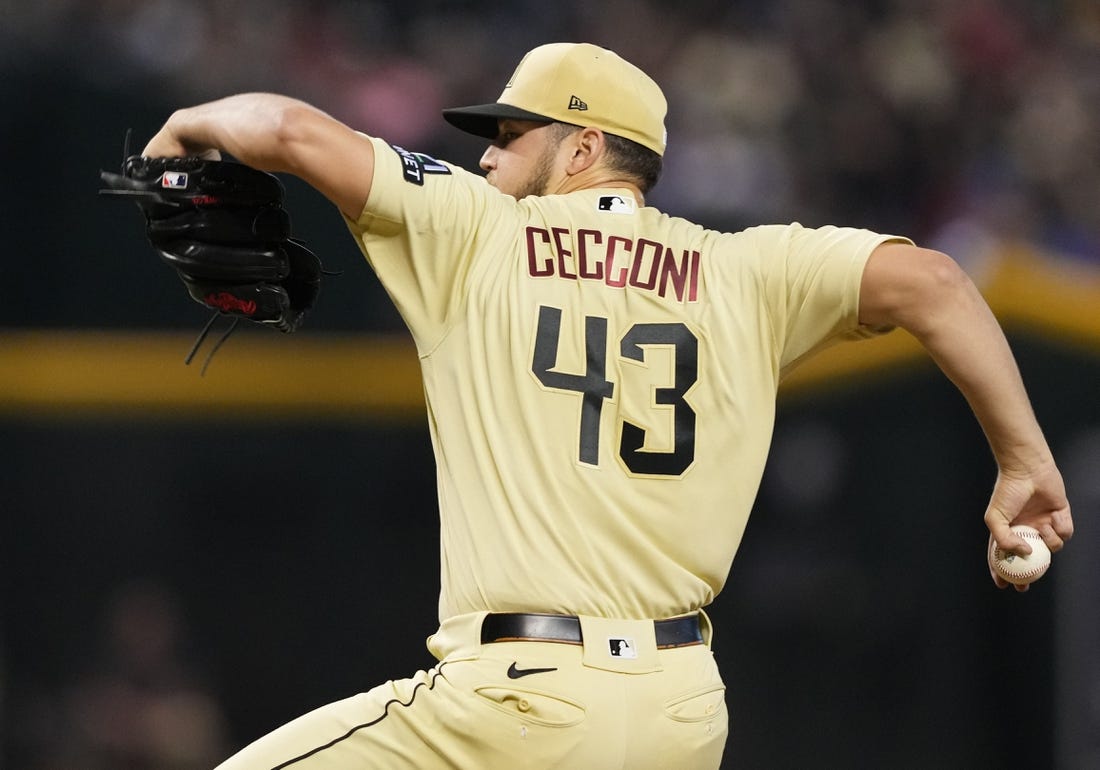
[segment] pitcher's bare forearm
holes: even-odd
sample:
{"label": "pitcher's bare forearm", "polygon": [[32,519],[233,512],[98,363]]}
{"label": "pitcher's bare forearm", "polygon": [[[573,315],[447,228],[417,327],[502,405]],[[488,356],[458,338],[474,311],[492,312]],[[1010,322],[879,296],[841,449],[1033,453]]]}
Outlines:
{"label": "pitcher's bare forearm", "polygon": [[1031,549],[1009,529],[1011,522],[1028,523],[1039,529],[1051,550],[1056,552],[1073,533],[1073,523],[1061,475],[1035,415],[1016,362],[1001,327],[977,288],[952,258],[937,252],[902,244],[886,244],[875,251],[865,269],[861,289],[860,322],[873,326],[898,326],[912,333],[965,397],[987,437],[1000,471],[984,518],[994,539],[1003,547],[1026,553]]}
{"label": "pitcher's bare forearm", "polygon": [[366,138],[317,108],[293,98],[267,93],[248,93],[234,96],[176,111],[145,147],[143,154],[154,157],[194,155],[210,155],[215,151],[228,153],[241,162],[266,171],[290,173],[301,178],[331,200],[348,216],[357,219],[369,195],[374,163],[373,147]]}
{"label": "pitcher's bare forearm", "polygon": [[860,320],[868,325],[896,325],[913,334],[966,398],[986,434],[999,465],[1005,469],[1029,469],[1053,460],[1036,419],[1016,362],[1001,327],[974,284],[954,261],[940,253],[901,244],[890,244],[877,250],[866,267],[861,294]]}

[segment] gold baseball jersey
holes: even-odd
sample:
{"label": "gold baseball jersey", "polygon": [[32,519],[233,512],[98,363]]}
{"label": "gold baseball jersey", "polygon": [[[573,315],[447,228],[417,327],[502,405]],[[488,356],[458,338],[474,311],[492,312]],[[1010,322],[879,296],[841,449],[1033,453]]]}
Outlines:
{"label": "gold baseball jersey", "polygon": [[440,619],[479,610],[545,612],[623,618],[664,618],[704,607],[721,590],[743,534],[758,489],[772,435],[777,387],[784,373],[809,354],[838,339],[869,335],[857,320],[861,272],[874,247],[894,237],[839,227],[761,226],[724,234],[637,204],[628,190],[600,189],[516,200],[458,167],[372,139],[377,162],[370,197],[360,218],[347,223],[411,331],[419,354],[437,470],[441,539]]}

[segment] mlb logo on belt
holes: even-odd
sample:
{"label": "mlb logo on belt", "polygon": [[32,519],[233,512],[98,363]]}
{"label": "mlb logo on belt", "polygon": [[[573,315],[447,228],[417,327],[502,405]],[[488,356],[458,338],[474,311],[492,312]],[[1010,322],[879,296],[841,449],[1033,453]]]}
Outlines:
{"label": "mlb logo on belt", "polygon": [[609,651],[610,657],[625,659],[636,659],[638,655],[633,639],[621,638],[608,638]]}
{"label": "mlb logo on belt", "polygon": [[184,172],[165,172],[162,177],[161,183],[162,187],[172,189],[185,189],[188,185],[188,174]]}

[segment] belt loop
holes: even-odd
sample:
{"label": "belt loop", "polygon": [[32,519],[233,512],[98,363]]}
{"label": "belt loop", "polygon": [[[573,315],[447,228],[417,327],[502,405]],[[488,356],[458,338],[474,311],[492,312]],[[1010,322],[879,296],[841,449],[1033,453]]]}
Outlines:
{"label": "belt loop", "polygon": [[712,649],[712,644],[714,633],[713,625],[707,613],[701,608],[698,611],[699,621],[699,625],[704,644],[708,649]]}
{"label": "belt loop", "polygon": [[479,611],[450,617],[442,621],[437,632],[427,638],[427,648],[437,660],[452,659],[474,659],[480,656],[481,643],[480,632],[484,618],[488,613],[484,611]]}

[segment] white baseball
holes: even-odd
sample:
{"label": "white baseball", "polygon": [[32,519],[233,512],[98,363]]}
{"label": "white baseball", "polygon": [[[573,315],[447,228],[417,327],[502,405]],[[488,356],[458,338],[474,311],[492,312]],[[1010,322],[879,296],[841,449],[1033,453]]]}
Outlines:
{"label": "white baseball", "polygon": [[990,565],[998,575],[1008,582],[1017,585],[1029,584],[1039,579],[1049,568],[1051,560],[1051,552],[1036,529],[1026,525],[1015,525],[1010,528],[1016,534],[1024,539],[1032,547],[1032,552],[1026,555],[1014,554],[1001,548],[993,541],[990,549],[989,558]]}

